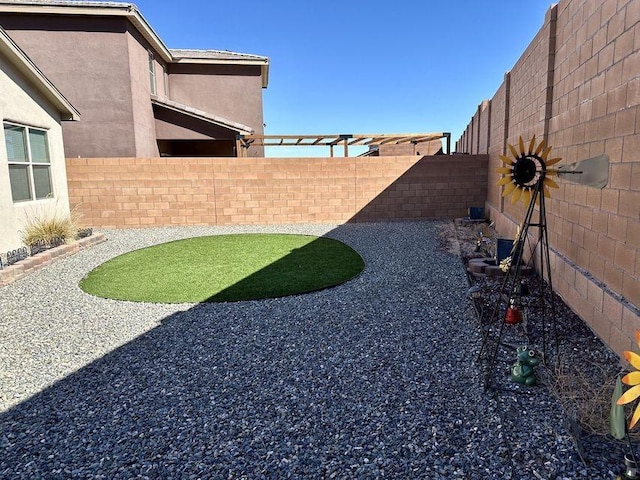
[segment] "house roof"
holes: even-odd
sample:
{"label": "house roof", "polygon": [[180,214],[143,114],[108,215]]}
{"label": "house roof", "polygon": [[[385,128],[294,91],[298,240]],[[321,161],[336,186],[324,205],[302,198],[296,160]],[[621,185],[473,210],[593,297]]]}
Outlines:
{"label": "house roof", "polygon": [[215,50],[178,49],[170,49],[171,52],[175,59],[180,59],[184,58],[189,59],[203,59],[208,60],[231,61],[261,62],[268,61],[267,57],[250,54],[227,51]]}
{"label": "house roof", "polygon": [[75,108],[42,72],[38,68],[7,34],[0,26],[0,52],[61,114],[61,120],[72,120],[76,121],[80,119],[80,114]]}
{"label": "house roof", "polygon": [[79,15],[123,16],[127,18],[167,63],[199,63],[212,64],[255,65],[261,67],[263,89],[267,87],[269,70],[269,57],[216,50],[183,50],[179,49],[171,50],[167,47],[140,12],[136,5],[132,3],[103,1],[65,0],[0,0],[0,11],[20,13],[35,13]]}
{"label": "house roof", "polygon": [[230,130],[234,131],[238,134],[243,135],[250,135],[254,133],[254,130],[250,127],[201,110],[196,109],[183,104],[153,95],[152,94],[151,99],[152,104],[165,109],[177,112],[224,128]]}

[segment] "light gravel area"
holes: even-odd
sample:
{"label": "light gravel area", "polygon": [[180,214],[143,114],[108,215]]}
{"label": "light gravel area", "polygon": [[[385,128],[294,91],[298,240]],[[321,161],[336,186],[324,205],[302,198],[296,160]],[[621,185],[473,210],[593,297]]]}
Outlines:
{"label": "light gravel area", "polygon": [[[466,293],[468,285],[460,257],[440,246],[441,222],[364,224],[217,228],[207,227],[106,231],[108,241],[51,265],[0,290],[0,478],[182,479],[255,478],[543,479],[612,478],[615,465],[603,457],[585,468],[562,424],[562,414],[556,402],[540,386],[531,393],[495,393],[483,389],[483,370],[475,358],[483,340]],[[247,231],[327,235],[345,242],[362,254],[367,266],[360,276],[342,285],[310,294],[250,302],[168,305],[115,301],[88,296],[77,287],[82,277],[109,258],[145,246],[186,237]]]}

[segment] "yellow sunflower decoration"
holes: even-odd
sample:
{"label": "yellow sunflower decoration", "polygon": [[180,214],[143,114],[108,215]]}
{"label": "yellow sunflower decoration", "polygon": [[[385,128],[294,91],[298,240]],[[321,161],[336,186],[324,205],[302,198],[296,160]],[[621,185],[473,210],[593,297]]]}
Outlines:
{"label": "yellow sunflower decoration", "polygon": [[[530,141],[527,149],[525,149],[525,142],[520,135],[518,149],[509,143],[508,147],[512,157],[499,155],[505,166],[497,169],[498,173],[502,174],[502,178],[496,184],[500,186],[505,186],[502,196],[506,197],[512,194],[511,203],[515,205],[520,199],[527,206],[530,202],[535,188],[539,184],[540,191],[546,198],[550,197],[549,188],[559,188],[557,183],[547,176],[552,175],[557,175],[558,170],[548,170],[549,167],[561,161],[561,158],[548,159],[552,146],[546,146],[544,139],[537,145],[535,134]],[[538,196],[535,201],[538,203]]]}
{"label": "yellow sunflower decoration", "polygon": [[[632,402],[640,397],[640,355],[631,351],[623,351],[624,355],[626,359],[636,370],[627,374],[622,378],[622,382],[630,387],[617,401],[617,405],[624,405]],[[634,427],[640,418],[640,403],[638,403],[630,420],[629,429],[630,430]],[[640,331],[636,331],[635,334],[636,342],[640,349]]]}

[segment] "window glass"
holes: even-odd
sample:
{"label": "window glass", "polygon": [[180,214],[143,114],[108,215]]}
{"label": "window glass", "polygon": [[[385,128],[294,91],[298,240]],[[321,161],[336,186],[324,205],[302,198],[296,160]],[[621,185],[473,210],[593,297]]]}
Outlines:
{"label": "window glass", "polygon": [[163,71],[164,89],[164,94],[167,98],[169,96],[168,79],[168,75],[165,69],[163,67]]}
{"label": "window glass", "polygon": [[150,88],[151,94],[156,94],[157,92],[156,84],[155,65],[154,57],[152,52],[148,52],[149,71],[150,81]]}
{"label": "window glass", "polygon": [[9,165],[9,174],[12,193],[12,197],[14,202],[29,200],[31,199],[30,188],[30,181],[28,169],[28,165]]}
{"label": "window glass", "polygon": [[[9,180],[13,201],[17,202],[49,198],[53,196],[50,160],[46,131],[13,124],[5,122],[4,126],[5,142],[9,166]],[[1,185],[0,188],[7,188]]]}
{"label": "window glass", "polygon": [[51,180],[50,175],[50,166],[39,166],[33,165],[33,176],[35,189],[35,193],[36,199],[48,198],[52,196]]}
{"label": "window glass", "polygon": [[6,147],[9,162],[27,162],[27,149],[25,133],[25,128],[17,126],[4,124],[4,128]]}
{"label": "window glass", "polygon": [[45,131],[29,129],[29,142],[31,150],[31,154],[32,162],[37,163],[49,163],[49,159],[47,142],[46,133]]}

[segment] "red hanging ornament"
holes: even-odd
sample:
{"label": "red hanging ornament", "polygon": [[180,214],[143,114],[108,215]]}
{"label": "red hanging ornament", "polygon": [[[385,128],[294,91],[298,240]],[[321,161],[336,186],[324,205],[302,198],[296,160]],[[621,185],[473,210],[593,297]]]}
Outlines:
{"label": "red hanging ornament", "polygon": [[518,324],[522,322],[522,314],[518,308],[516,307],[514,299],[511,299],[509,307],[507,309],[505,316],[505,323],[511,325]]}

